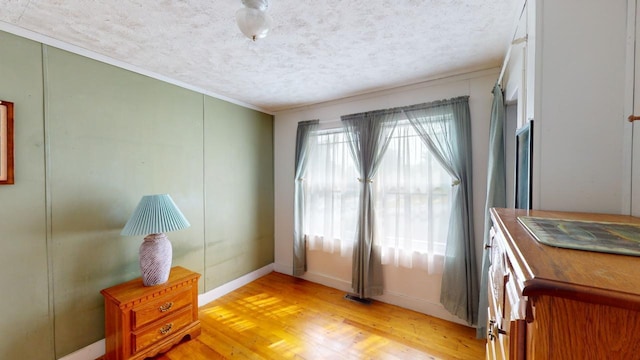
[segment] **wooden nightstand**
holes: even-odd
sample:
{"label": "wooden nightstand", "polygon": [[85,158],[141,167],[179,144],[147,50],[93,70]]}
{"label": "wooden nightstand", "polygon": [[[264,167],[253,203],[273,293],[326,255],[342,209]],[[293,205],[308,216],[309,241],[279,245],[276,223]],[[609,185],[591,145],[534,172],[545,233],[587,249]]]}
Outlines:
{"label": "wooden nightstand", "polygon": [[106,349],[104,360],[144,359],[166,351],[188,335],[192,339],[198,336],[201,331],[200,322],[198,318],[198,280],[201,275],[181,267],[172,267],[168,282],[160,285],[144,287],[140,278],[100,291],[105,300],[105,327]]}

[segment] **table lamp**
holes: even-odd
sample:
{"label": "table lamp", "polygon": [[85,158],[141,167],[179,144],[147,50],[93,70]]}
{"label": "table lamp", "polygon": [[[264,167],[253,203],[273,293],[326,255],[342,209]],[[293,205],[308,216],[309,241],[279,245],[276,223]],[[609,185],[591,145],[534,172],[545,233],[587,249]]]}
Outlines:
{"label": "table lamp", "polygon": [[168,279],[172,261],[172,246],[165,233],[171,231],[181,230],[190,226],[190,224],[168,194],[144,195],[121,232],[122,236],[129,236],[146,235],[139,251],[139,262],[144,286],[151,286],[165,283]]}

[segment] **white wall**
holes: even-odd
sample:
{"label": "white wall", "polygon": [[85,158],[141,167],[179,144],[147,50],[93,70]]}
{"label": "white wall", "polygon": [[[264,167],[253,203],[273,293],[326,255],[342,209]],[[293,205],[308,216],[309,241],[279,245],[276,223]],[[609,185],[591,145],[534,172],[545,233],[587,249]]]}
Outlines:
{"label": "white wall", "polygon": [[[293,263],[293,187],[295,142],[297,123],[304,120],[319,119],[321,124],[339,120],[341,115],[415,104],[468,95],[472,120],[473,178],[475,229],[478,271],[481,265],[485,194],[486,190],[486,172],[488,145],[488,137],[492,97],[491,91],[499,73],[498,68],[435,80],[420,84],[331,102],[275,114],[274,131],[275,200],[275,270],[291,275]],[[446,312],[439,303],[441,275],[429,275],[421,270],[396,269],[385,265],[385,294],[378,299],[439,317],[459,322]],[[351,258],[341,258],[339,254],[331,254],[313,251],[308,253],[308,271],[303,278],[345,291],[350,291],[351,273]]]}
{"label": "white wall", "polygon": [[520,0],[517,8],[521,10],[517,16],[511,49],[502,82],[502,86],[505,98],[506,109],[505,138],[505,148],[507,199],[507,207],[513,207],[515,191],[514,183],[515,173],[515,136],[516,130],[524,125],[528,120],[533,118],[533,105],[527,106],[533,103],[534,95],[534,72],[531,68],[534,64],[534,56],[535,36],[529,33],[534,27],[530,25],[535,21],[534,12],[529,4],[524,1]]}
{"label": "white wall", "polygon": [[627,1],[567,0],[563,1],[537,0],[536,86],[534,140],[534,160],[533,199],[535,208],[541,209],[617,213],[623,211],[622,200],[625,192],[623,188],[624,154],[623,139],[625,122],[625,90],[627,18]]}
{"label": "white wall", "polygon": [[533,99],[533,71],[529,69],[528,65],[532,64],[530,46],[534,43],[534,38],[528,35],[529,11],[527,4],[523,3],[518,5],[518,9],[523,9],[516,22],[513,39],[514,43],[511,47],[505,73],[502,80],[502,86],[505,97],[506,104],[517,104],[517,111],[514,125],[518,128],[525,124],[526,121],[534,115],[527,113],[527,105],[528,101]]}
{"label": "white wall", "polygon": [[625,118],[631,111],[629,82],[634,70],[629,68],[629,60],[633,55],[633,38],[629,37],[630,20],[636,14],[629,14],[627,1],[569,0],[527,0],[526,8],[518,24],[517,37],[527,36],[527,42],[511,49],[522,54],[511,57],[504,79],[506,96],[518,100],[518,127],[530,118],[534,120],[533,178],[532,180],[534,209],[612,213],[630,213],[630,142],[625,135],[630,126]]}
{"label": "white wall", "polygon": [[506,105],[506,115],[504,132],[505,136],[505,156],[506,188],[506,207],[514,207],[515,203],[515,152],[516,154],[515,145],[515,134],[517,126],[519,104]]}

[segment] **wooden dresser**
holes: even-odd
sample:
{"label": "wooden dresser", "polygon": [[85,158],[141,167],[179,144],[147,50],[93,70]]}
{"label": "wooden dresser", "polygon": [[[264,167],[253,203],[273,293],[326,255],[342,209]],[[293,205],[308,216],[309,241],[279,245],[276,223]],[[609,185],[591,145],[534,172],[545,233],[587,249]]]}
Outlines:
{"label": "wooden dresser", "polygon": [[136,279],[101,291],[105,301],[105,314],[106,360],[142,359],[164,352],[188,335],[192,339],[199,335],[201,331],[198,315],[198,280],[200,275],[181,267],[173,267],[168,281],[164,284],[147,287],[143,286],[141,278]]}
{"label": "wooden dresser", "polygon": [[557,248],[539,243],[517,220],[517,216],[529,216],[575,220],[631,223],[640,223],[640,218],[627,216],[505,209],[491,209],[493,223],[491,249],[491,266],[489,272],[489,300],[487,333],[487,359],[556,359],[560,360],[575,359],[640,359],[640,257]]}

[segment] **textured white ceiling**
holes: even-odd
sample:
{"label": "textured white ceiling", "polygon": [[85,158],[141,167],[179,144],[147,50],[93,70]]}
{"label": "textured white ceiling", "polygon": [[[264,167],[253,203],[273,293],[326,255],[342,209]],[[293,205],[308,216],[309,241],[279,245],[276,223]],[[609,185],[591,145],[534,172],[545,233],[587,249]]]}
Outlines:
{"label": "textured white ceiling", "polygon": [[91,51],[207,91],[271,112],[419,82],[436,76],[500,66],[512,34],[517,0],[271,0],[269,10],[275,25],[267,37],[254,43],[242,35],[235,23],[235,11],[242,7],[241,0],[140,0],[114,1],[80,0],[0,0],[0,21]]}

